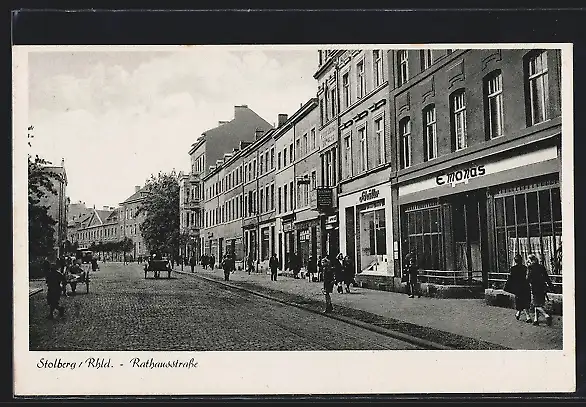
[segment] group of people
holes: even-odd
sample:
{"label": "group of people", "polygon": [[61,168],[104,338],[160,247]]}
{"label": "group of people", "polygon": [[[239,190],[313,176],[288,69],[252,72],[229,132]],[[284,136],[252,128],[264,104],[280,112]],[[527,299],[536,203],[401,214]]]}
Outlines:
{"label": "group of people", "polygon": [[[53,320],[55,311],[58,311],[60,317],[64,316],[65,308],[60,303],[60,298],[68,296],[67,291],[67,285],[71,285],[71,295],[75,295],[77,283],[82,276],[84,279],[87,272],[82,265],[82,260],[74,257],[62,256],[56,262],[52,263],[48,260],[43,261],[43,271],[45,275],[45,282],[47,286],[47,303],[49,307],[49,313],[48,318]],[[97,271],[99,267],[97,258],[93,257],[90,260],[90,266],[92,271]]]}
{"label": "group of people", "polygon": [[[209,266],[209,269],[213,270],[214,269],[215,261],[215,257],[212,255],[202,254],[201,259],[201,264],[203,268],[203,269],[207,269]],[[195,257],[191,257],[193,258],[189,261],[193,261],[192,270],[193,272],[193,268],[195,265]]]}
{"label": "group of people", "polygon": [[355,273],[353,263],[348,255],[344,256],[343,253],[339,253],[336,257],[323,256],[318,265],[318,275],[322,275],[324,284],[323,291],[326,298],[326,307],[324,312],[328,313],[332,311],[333,307],[330,294],[334,291],[334,287],[337,287],[337,293],[344,293],[344,285],[345,287],[345,292],[350,294],[350,286],[355,283]]}
{"label": "group of people", "polygon": [[[546,301],[548,298],[547,293],[553,291],[553,285],[545,267],[541,264],[535,254],[529,254],[527,258],[527,267],[523,263],[523,259],[518,253],[514,258],[514,265],[511,267],[509,276],[503,289],[515,296],[516,319],[519,320],[522,312],[525,314],[526,322],[535,325],[539,325],[539,313],[544,317],[547,325],[552,325],[552,316],[547,313],[544,308]],[[530,310],[533,307],[534,313],[532,320]]]}

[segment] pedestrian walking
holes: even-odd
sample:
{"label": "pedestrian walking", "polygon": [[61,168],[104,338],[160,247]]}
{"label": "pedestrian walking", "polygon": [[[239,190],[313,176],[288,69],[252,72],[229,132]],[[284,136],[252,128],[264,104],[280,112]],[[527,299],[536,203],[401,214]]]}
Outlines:
{"label": "pedestrian walking", "polygon": [[215,262],[215,256],[211,255],[209,259],[208,264],[209,265],[211,270],[215,269],[214,268]]}
{"label": "pedestrian walking", "polygon": [[191,272],[194,273],[194,268],[196,264],[196,260],[195,256],[191,256],[190,260],[189,261],[190,269],[191,267]]}
{"label": "pedestrian walking", "polygon": [[92,257],[91,262],[91,267],[93,272],[99,270],[99,265],[97,259],[94,257]]}
{"label": "pedestrian walking", "polygon": [[201,263],[204,270],[207,268],[208,262],[208,256],[205,254],[204,253],[201,257]]}
{"label": "pedestrian walking", "polygon": [[335,284],[337,288],[338,293],[344,293],[343,287],[344,279],[344,271],[342,263],[344,256],[341,252],[335,258],[331,260],[331,267],[333,268],[334,274]]}
{"label": "pedestrian walking", "polygon": [[419,299],[421,295],[418,289],[418,269],[415,258],[412,253],[407,253],[405,257],[405,264],[403,272],[407,275],[407,293],[409,294],[409,298],[414,298],[416,291]]}
{"label": "pedestrian walking", "polygon": [[227,252],[224,256],[222,263],[223,273],[224,271],[224,277],[225,281],[229,281],[229,278],[231,271],[232,273],[233,265],[232,255],[228,253]]}
{"label": "pedestrian walking", "polygon": [[54,319],[54,310],[58,310],[59,316],[63,316],[65,312],[65,308],[59,304],[62,291],[62,285],[65,280],[64,276],[58,269],[58,265],[52,265],[47,261],[43,264],[46,271],[47,297],[47,303],[49,307],[49,312],[48,319]]}
{"label": "pedestrian walking", "polygon": [[324,256],[321,261],[321,266],[323,271],[324,281],[324,285],[323,289],[326,301],[326,307],[324,312],[329,313],[333,311],[333,307],[331,299],[331,294],[333,290],[335,283],[334,271],[331,265],[330,261],[327,256]]}
{"label": "pedestrian walking", "polygon": [[343,267],[344,284],[345,284],[346,293],[350,293],[350,285],[354,283],[355,277],[355,273],[354,266],[351,260],[350,256],[346,255],[343,259],[342,265]]}
{"label": "pedestrian walking", "polygon": [[300,268],[301,268],[299,258],[297,254],[293,252],[292,252],[290,256],[290,260],[289,265],[290,263],[290,269],[291,269],[293,273],[293,277],[298,280],[299,276]]}
{"label": "pedestrian walking", "polygon": [[310,255],[308,260],[307,269],[307,273],[309,278],[309,282],[316,281],[317,281],[317,263],[314,256]]}
{"label": "pedestrian walking", "polygon": [[249,254],[247,257],[247,269],[249,276],[253,270],[254,272],[254,263],[252,254]]}
{"label": "pedestrian walking", "polygon": [[508,277],[504,287],[504,290],[514,295],[515,299],[515,306],[516,310],[515,317],[518,321],[523,311],[526,317],[526,322],[531,323],[531,317],[529,310],[531,301],[531,289],[527,277],[527,268],[523,263],[523,259],[518,253],[514,258],[514,265],[510,268]]}
{"label": "pedestrian walking", "polygon": [[538,314],[541,313],[545,318],[548,326],[552,324],[552,317],[544,309],[546,299],[548,299],[547,292],[553,290],[553,285],[545,267],[539,263],[537,256],[534,254],[529,254],[528,259],[528,266],[527,277],[531,290],[531,304],[534,309],[534,318],[533,325],[539,325],[538,318]]}
{"label": "pedestrian walking", "polygon": [[271,274],[271,281],[277,281],[277,271],[279,266],[279,262],[277,257],[275,253],[273,252],[270,258],[269,262],[269,266]]}

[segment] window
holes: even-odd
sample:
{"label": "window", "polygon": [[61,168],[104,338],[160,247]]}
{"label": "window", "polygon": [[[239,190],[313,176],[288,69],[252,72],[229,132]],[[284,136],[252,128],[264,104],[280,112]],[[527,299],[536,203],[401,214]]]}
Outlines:
{"label": "window", "polygon": [[454,93],[451,98],[452,122],[452,137],[453,147],[456,152],[467,147],[466,111],[465,90],[459,90]]}
{"label": "window", "polygon": [[301,151],[301,141],[302,140],[298,139],[296,141],[296,148],[295,153],[296,157],[300,157],[302,156]]}
{"label": "window", "polygon": [[427,161],[433,159],[437,157],[437,138],[436,121],[436,117],[435,106],[432,105],[424,110],[423,114],[424,120],[424,160]]}
{"label": "window", "polygon": [[282,189],[280,186],[278,189],[278,197],[277,195],[278,203],[278,208],[277,206],[278,213],[281,213],[282,209]]}
{"label": "window", "polygon": [[323,125],[325,123],[324,116],[324,110],[323,99],[320,99],[319,105],[320,109],[320,123]]}
{"label": "window", "polygon": [[262,154],[259,160],[259,176],[262,175],[263,171],[263,159]]}
{"label": "window", "polygon": [[382,84],[383,80],[383,76],[382,55],[382,51],[380,50],[374,50],[373,53],[373,63],[374,79],[374,83],[375,87],[377,87]]}
{"label": "window", "polygon": [[349,107],[351,103],[351,99],[349,81],[349,74],[347,71],[344,75],[343,73],[342,81],[343,87],[344,107],[347,108]]}
{"label": "window", "polygon": [[361,61],[357,63],[357,98],[361,98],[365,95],[366,91],[365,77],[364,72],[364,61]]}
{"label": "window", "polygon": [[293,143],[291,143],[289,147],[289,161],[291,165],[294,161],[294,156]]}
{"label": "window", "polygon": [[433,63],[433,59],[432,50],[422,50],[420,51],[421,65],[421,69],[422,71],[428,69]]}
{"label": "window", "polygon": [[284,212],[287,212],[288,210],[288,200],[287,191],[287,187],[286,183],[283,187],[283,189],[284,195],[283,193],[284,199],[283,198],[284,207]]}
{"label": "window", "polygon": [[290,193],[290,205],[292,211],[295,207],[294,200],[294,185],[292,180],[289,185]]}
{"label": "window", "polygon": [[501,287],[512,264],[515,255],[519,254],[525,259],[529,253],[533,253],[542,258],[540,262],[547,270],[551,277],[557,292],[561,291],[561,263],[556,260],[561,259],[562,239],[561,204],[560,189],[556,186],[532,189],[521,192],[509,193],[495,196],[494,203],[494,212],[495,216],[494,231],[496,239],[497,255],[497,273],[489,273],[489,281],[494,285]]}
{"label": "window", "polygon": [[408,67],[408,53],[406,50],[398,51],[398,86],[401,86],[409,80]]}
{"label": "window", "polygon": [[402,234],[404,243],[403,255],[409,252],[414,253],[417,264],[423,269],[434,270],[438,270],[445,269],[445,254],[449,250],[444,246],[443,231],[442,206],[433,206],[428,208],[407,210],[402,216],[403,220]]}
{"label": "window", "polygon": [[487,134],[489,140],[503,135],[503,125],[504,121],[503,108],[502,85],[502,76],[500,71],[496,71],[487,77],[484,84],[485,94],[485,104],[486,116]]}
{"label": "window", "polygon": [[366,126],[362,126],[364,127],[358,129],[359,140],[360,144],[360,167],[361,171],[366,171],[368,167],[368,157],[367,153],[368,153],[367,143]]}
{"label": "window", "polygon": [[324,121],[327,122],[329,121],[329,88],[326,84],[325,86],[324,93]]}
{"label": "window", "polygon": [[281,152],[278,153],[277,165],[277,169],[280,169],[281,167]]}
{"label": "window", "polygon": [[256,177],[257,166],[257,162],[256,158],[253,162],[252,173],[252,179],[255,179]]}
{"label": "window", "polygon": [[283,167],[286,167],[287,165],[287,149],[286,147],[283,151]]}
{"label": "window", "polygon": [[533,125],[548,120],[548,115],[549,96],[548,87],[548,76],[547,51],[541,51],[537,53],[531,54],[528,60],[527,81],[529,116],[529,125]]}
{"label": "window", "polygon": [[268,149],[265,153],[265,171],[269,172],[269,152]]}
{"label": "window", "polygon": [[410,119],[407,117],[401,120],[399,125],[400,143],[400,165],[401,169],[410,167],[411,163],[411,128]]}
{"label": "window", "polygon": [[374,120],[375,134],[376,132],[375,140],[377,144],[377,157],[378,159],[377,164],[380,165],[384,164],[386,162],[385,143],[384,119],[382,116]]}
{"label": "window", "polygon": [[332,118],[335,117],[337,109],[337,101],[336,94],[336,90],[335,88],[330,90],[330,96],[331,110]]}
{"label": "window", "polygon": [[273,169],[274,169],[274,157],[275,153],[274,148],[271,148],[270,153],[270,168]]}
{"label": "window", "polygon": [[303,155],[306,155],[309,151],[308,139],[308,135],[307,133],[303,135],[303,142],[302,147],[303,151]]}
{"label": "window", "polygon": [[352,162],[351,139],[351,134],[348,134],[348,135],[344,137],[344,175],[347,179],[348,178],[352,176]]}
{"label": "window", "polygon": [[316,173],[316,172],[314,169],[311,174],[311,181],[312,189],[314,189],[315,190],[317,186]]}
{"label": "window", "polygon": [[275,193],[274,188],[274,184],[271,184],[270,189],[270,209],[273,210],[275,209],[275,199],[274,195]]}
{"label": "window", "polygon": [[265,188],[265,202],[264,209],[265,207],[265,212],[270,210],[270,203],[269,186],[268,184]]}
{"label": "window", "polygon": [[317,129],[313,128],[310,133],[310,142],[311,150],[314,150],[316,147],[316,130]]}

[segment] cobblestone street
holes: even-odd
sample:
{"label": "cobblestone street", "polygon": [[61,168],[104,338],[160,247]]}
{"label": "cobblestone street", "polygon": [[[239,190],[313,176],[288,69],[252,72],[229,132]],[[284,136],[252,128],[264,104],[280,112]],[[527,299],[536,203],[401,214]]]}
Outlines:
{"label": "cobblestone street", "polygon": [[47,320],[46,291],[30,297],[30,350],[162,350],[222,351],[227,350],[249,351],[280,350],[345,350],[418,349],[415,345],[333,319],[190,276],[174,273],[171,279],[145,279],[141,266],[136,264],[100,263],[101,270],[93,274],[89,294],[85,294],[85,285],[78,288],[79,294],[60,299],[66,310],[66,317]]}

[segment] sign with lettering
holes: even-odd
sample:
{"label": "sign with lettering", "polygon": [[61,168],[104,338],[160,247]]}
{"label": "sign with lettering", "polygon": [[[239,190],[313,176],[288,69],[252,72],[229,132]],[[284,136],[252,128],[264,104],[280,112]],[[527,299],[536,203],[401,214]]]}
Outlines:
{"label": "sign with lettering", "polygon": [[358,200],[360,204],[361,203],[375,199],[379,197],[380,193],[381,192],[377,189],[373,188],[369,189],[371,190],[363,191]]}
{"label": "sign with lettering", "polygon": [[330,128],[323,129],[320,132],[321,143],[321,147],[324,147],[329,145],[337,141],[337,127],[331,126],[328,127]]}
{"label": "sign with lettering", "polygon": [[470,179],[485,175],[486,171],[484,165],[480,165],[472,167],[453,171],[442,174],[436,176],[436,184],[439,186],[449,184],[453,187],[458,184],[463,183],[467,184]]}
{"label": "sign with lettering", "polygon": [[301,230],[300,233],[299,237],[301,241],[305,241],[310,240],[310,231],[308,230]]}
{"label": "sign with lettering", "polygon": [[317,206],[318,210],[327,209],[332,207],[333,203],[332,193],[332,189],[327,187],[319,187],[321,188],[317,188]]}
{"label": "sign with lettering", "polygon": [[331,215],[333,216],[328,216],[327,221],[328,225],[330,223],[336,223],[338,221],[337,216],[338,215]]}

